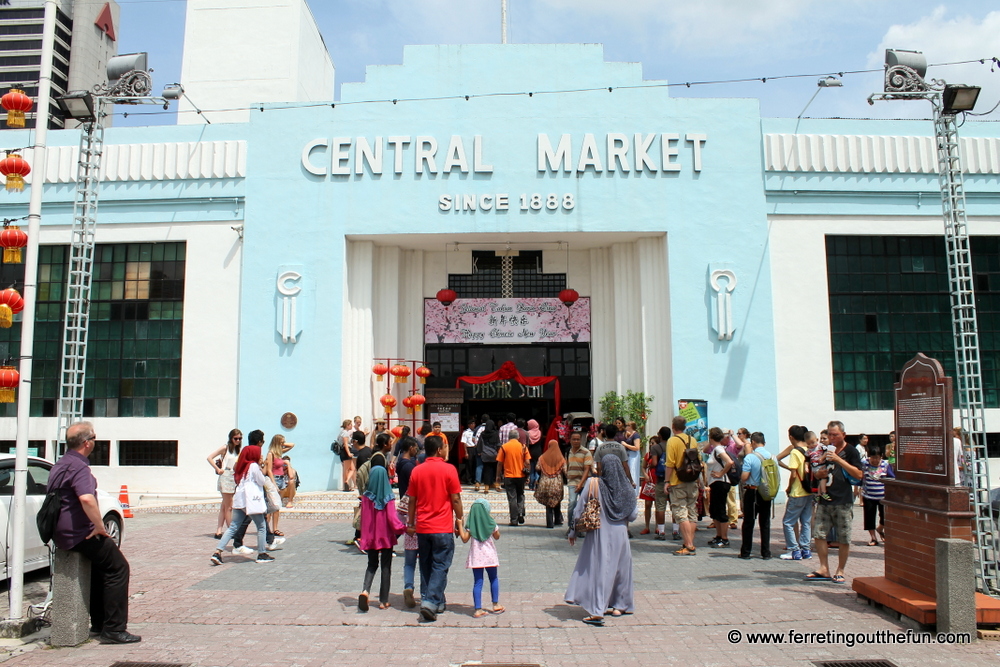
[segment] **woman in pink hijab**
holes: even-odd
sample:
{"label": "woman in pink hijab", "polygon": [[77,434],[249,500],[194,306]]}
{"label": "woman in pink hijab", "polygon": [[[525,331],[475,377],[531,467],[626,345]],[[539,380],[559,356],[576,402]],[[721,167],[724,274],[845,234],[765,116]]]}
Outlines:
{"label": "woman in pink hijab", "polygon": [[537,469],[537,462],[543,453],[544,443],[542,440],[542,433],[536,420],[532,419],[527,422],[528,445],[531,461],[530,466],[529,489],[533,491],[539,476]]}

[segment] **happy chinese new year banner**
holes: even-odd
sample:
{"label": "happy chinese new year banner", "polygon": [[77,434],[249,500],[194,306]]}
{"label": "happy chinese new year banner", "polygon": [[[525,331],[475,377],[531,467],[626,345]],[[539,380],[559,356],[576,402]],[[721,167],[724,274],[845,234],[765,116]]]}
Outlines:
{"label": "happy chinese new year banner", "polygon": [[591,324],[589,297],[581,297],[571,306],[567,306],[555,298],[456,299],[448,308],[433,298],[425,299],[424,315],[425,329],[425,343],[441,343],[524,344],[544,342],[562,343],[569,342],[590,342]]}

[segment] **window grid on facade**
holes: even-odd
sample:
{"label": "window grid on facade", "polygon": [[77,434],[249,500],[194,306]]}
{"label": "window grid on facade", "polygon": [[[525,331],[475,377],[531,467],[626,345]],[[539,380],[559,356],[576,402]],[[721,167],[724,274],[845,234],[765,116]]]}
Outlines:
{"label": "window grid on facade", "polygon": [[119,466],[177,466],[177,460],[178,440],[121,440],[118,444]]}
{"label": "window grid on facade", "polygon": [[[110,466],[110,450],[111,440],[96,440],[94,448],[89,457],[90,465],[95,466]],[[57,443],[58,451],[57,456],[61,457],[66,452],[66,443],[64,441]]]}
{"label": "window grid on facade", "polygon": [[[534,298],[555,297],[566,287],[566,275],[558,273],[548,274],[543,273],[542,251],[520,251],[518,256],[512,257],[513,271],[512,282],[514,298]],[[473,269],[472,274],[449,274],[449,288],[455,291],[460,298],[502,298],[502,258],[497,256],[493,251],[472,251]]]}
{"label": "window grid on facade", "polygon": [[[901,368],[919,351],[942,362],[946,374],[954,377],[955,361],[952,335],[946,251],[943,236],[826,236],[829,289],[835,410],[890,410],[894,408],[894,386]],[[977,304],[985,403],[988,408],[1000,405],[998,366],[1000,359],[1000,257],[997,237],[972,237],[971,245]]]}
{"label": "window grid on facade", "polygon": [[[83,413],[88,417],[177,417],[180,412],[180,378],[185,261],[185,244],[181,243],[99,245],[95,248]],[[39,276],[34,351],[31,415],[36,416],[56,416],[65,307],[65,286],[68,257],[68,246],[42,246],[39,250]],[[0,329],[0,356],[15,359],[19,353],[20,324],[8,329]],[[0,282],[23,286],[23,263],[0,267]],[[5,404],[0,415],[16,416],[16,404]]]}

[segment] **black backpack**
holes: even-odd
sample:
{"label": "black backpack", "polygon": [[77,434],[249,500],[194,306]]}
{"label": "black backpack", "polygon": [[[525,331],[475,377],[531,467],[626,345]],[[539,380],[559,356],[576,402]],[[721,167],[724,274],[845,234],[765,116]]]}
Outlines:
{"label": "black backpack", "polygon": [[687,435],[687,440],[680,465],[675,471],[678,478],[681,482],[688,483],[697,481],[702,476],[703,466],[703,462],[700,453],[697,448],[691,448],[691,437]]}
{"label": "black backpack", "polygon": [[331,451],[335,454],[340,455],[342,452],[343,446],[339,438],[332,442],[331,447]]}
{"label": "black backpack", "polygon": [[43,543],[47,543],[53,538],[61,507],[61,500],[57,489],[48,491],[42,504],[36,516],[36,523],[40,538]]}
{"label": "black backpack", "polygon": [[[728,483],[732,486],[739,486],[741,473],[737,468],[738,464],[736,460],[732,458],[733,464],[726,473]],[[716,453],[715,457],[719,464],[724,466],[724,464],[720,457]]]}
{"label": "black backpack", "polygon": [[[804,490],[810,494],[814,494],[818,492],[818,481],[813,478],[811,459],[804,449],[800,447],[795,447],[795,450],[802,454],[804,461],[804,474],[801,483]],[[791,488],[791,480],[788,487]]]}

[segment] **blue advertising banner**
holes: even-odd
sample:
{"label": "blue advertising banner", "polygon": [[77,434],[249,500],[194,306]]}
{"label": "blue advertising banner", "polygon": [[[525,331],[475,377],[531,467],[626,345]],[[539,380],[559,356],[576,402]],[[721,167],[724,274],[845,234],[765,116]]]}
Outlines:
{"label": "blue advertising banner", "polygon": [[692,436],[700,443],[704,443],[708,441],[707,401],[702,399],[678,399],[678,414],[684,417],[687,421],[686,433]]}

